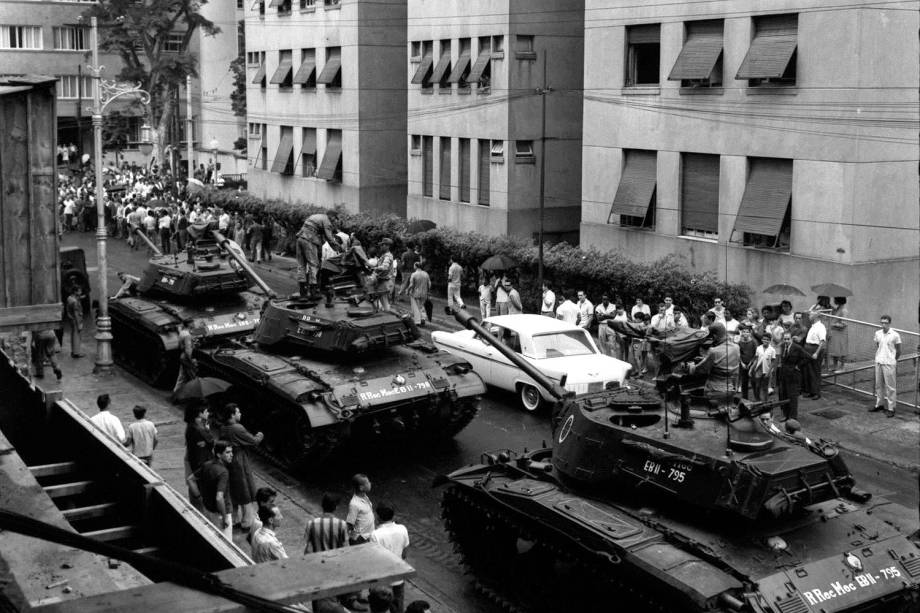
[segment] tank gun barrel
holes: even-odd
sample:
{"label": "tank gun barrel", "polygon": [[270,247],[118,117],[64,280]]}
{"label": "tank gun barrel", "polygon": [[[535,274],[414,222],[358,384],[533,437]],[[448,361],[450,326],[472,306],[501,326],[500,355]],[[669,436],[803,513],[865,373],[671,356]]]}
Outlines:
{"label": "tank gun barrel", "polygon": [[456,320],[467,329],[475,331],[482,339],[493,347],[534,380],[556,399],[560,401],[571,394],[563,386],[549,378],[515,352],[498,340],[470,314],[463,309],[454,309],[453,313]]}
{"label": "tank gun barrel", "polygon": [[144,242],[153,252],[155,256],[161,256],[164,254],[160,250],[140,228],[140,227],[134,224],[128,223],[129,231],[134,234]]}
{"label": "tank gun barrel", "polygon": [[232,245],[228,238],[217,230],[210,230],[220,246],[224,248],[228,254],[247,274],[250,278],[265,294],[271,298],[275,298],[276,294],[271,288],[255,271],[242,254],[237,252],[237,248]]}

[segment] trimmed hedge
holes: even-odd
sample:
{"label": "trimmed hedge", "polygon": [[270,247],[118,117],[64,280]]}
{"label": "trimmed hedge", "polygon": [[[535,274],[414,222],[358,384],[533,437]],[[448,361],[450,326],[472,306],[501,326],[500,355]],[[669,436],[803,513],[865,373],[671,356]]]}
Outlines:
{"label": "trimmed hedge", "polygon": [[[666,296],[672,296],[675,302],[697,316],[711,306],[713,298],[719,297],[739,320],[750,303],[750,288],[743,284],[726,283],[718,279],[713,271],[699,273],[691,272],[680,258],[672,254],[652,263],[639,263],[628,260],[622,253],[587,250],[562,243],[544,248],[544,277],[553,289],[584,290],[595,305],[605,293],[630,305],[640,296],[647,304],[655,305]],[[401,254],[408,239],[419,244],[436,292],[440,294],[445,287],[449,254],[465,267],[463,292],[468,301],[476,299],[479,281],[478,266],[491,255],[504,254],[519,263],[516,273],[518,289],[527,312],[538,312],[541,292],[537,286],[538,250],[529,239],[509,236],[493,237],[474,232],[462,232],[446,228],[438,228],[410,236],[406,231],[408,220],[391,214],[374,216],[364,213],[351,213],[339,207],[339,220],[343,230],[355,234],[367,249],[387,236],[394,241],[394,253]],[[293,253],[293,238],[308,215],[327,210],[313,205],[291,203],[279,200],[263,200],[241,192],[209,190],[198,194],[203,204],[245,214],[271,215],[285,233],[277,239],[286,252]]]}

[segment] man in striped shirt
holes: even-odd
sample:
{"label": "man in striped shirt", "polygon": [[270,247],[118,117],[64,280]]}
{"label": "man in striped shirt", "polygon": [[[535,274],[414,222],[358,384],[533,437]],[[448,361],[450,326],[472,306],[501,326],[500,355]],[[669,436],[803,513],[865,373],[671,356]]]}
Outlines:
{"label": "man in striped shirt", "polygon": [[340,548],[348,545],[347,530],[347,525],[345,521],[333,516],[339,502],[339,497],[325,492],[322,499],[323,514],[309,521],[306,528],[305,535],[306,546],[304,553],[306,554]]}

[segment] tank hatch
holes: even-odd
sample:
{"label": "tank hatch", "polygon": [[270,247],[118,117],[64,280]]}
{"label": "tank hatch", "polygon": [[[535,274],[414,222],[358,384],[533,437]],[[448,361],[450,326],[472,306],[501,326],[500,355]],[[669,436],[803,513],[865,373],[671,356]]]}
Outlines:
{"label": "tank hatch", "polygon": [[611,538],[622,539],[634,536],[642,532],[638,526],[612,514],[584,499],[578,498],[570,498],[556,503],[555,507],[557,511],[589,527],[600,531]]}

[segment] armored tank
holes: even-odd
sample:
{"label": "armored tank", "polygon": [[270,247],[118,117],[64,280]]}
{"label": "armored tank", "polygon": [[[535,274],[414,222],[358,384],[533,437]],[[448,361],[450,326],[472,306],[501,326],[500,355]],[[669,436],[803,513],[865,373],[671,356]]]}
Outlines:
{"label": "armored tank", "polygon": [[409,315],[393,310],[377,310],[364,282],[361,261],[352,250],[327,262],[327,296],[296,296],[289,299],[267,301],[252,337],[215,347],[203,346],[196,351],[200,370],[234,383],[230,395],[244,407],[243,422],[252,431],[262,431],[266,437],[258,450],[283,467],[304,472],[342,445],[436,440],[454,436],[476,416],[485,386],[468,362],[440,350],[421,339]]}
{"label": "armored tank", "polygon": [[[555,396],[552,447],[521,453],[506,450],[483,454],[481,462],[439,478],[435,485],[447,485],[441,505],[447,531],[482,590],[512,610],[524,611],[745,611],[755,613],[810,613],[838,611],[916,611],[920,586],[920,540],[916,512],[858,491],[842,458],[831,443],[785,434],[769,420],[771,405],[736,403],[711,418],[676,428],[664,402],[658,409],[622,409],[606,391],[573,396],[534,369],[527,373]],[[525,371],[531,367],[496,342],[494,347]],[[467,327],[484,332],[466,313],[457,315]]]}
{"label": "armored tank", "polygon": [[[259,322],[260,312],[266,298],[274,296],[272,290],[255,273],[238,247],[221,234],[214,223],[189,226],[190,246],[180,254],[165,255],[135,226],[131,230],[154,253],[140,277],[120,272],[124,284],[109,304],[113,337],[113,356],[116,362],[149,383],[158,386],[168,386],[175,382],[178,370],[179,328],[184,323],[201,346],[208,346],[221,340],[251,333]],[[249,290],[253,285],[259,286],[261,294]]]}

